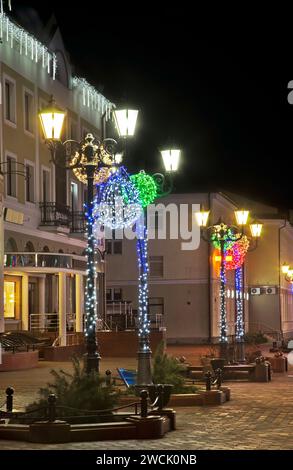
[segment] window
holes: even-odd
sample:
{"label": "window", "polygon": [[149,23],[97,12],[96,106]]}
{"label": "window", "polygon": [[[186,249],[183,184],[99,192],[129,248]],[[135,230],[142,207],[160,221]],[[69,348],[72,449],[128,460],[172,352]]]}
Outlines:
{"label": "window", "polygon": [[106,240],[106,253],[109,254],[117,254],[122,255],[122,240],[120,239],[116,240],[115,237],[115,230],[113,230],[112,233],[112,239],[110,239]]}
{"label": "window", "polygon": [[123,296],[122,295],[122,289],[120,288],[107,288],[106,295],[106,299],[108,302],[115,301],[122,301]]}
{"label": "window", "polygon": [[150,256],[149,259],[150,277],[162,278],[163,276],[163,256]]}
{"label": "window", "polygon": [[7,162],[7,172],[6,179],[7,195],[12,197],[16,197],[16,186],[17,182],[16,167],[16,158],[11,156],[7,156],[6,158]]}
{"label": "window", "polygon": [[25,90],[24,97],[24,130],[30,133],[33,133],[33,117],[34,113],[33,104],[33,96],[30,92],[26,91]]}
{"label": "window", "polygon": [[122,253],[122,240],[106,240],[106,253],[109,254],[117,254],[121,255]]}
{"label": "window", "polygon": [[78,140],[77,129],[77,123],[73,120],[71,118],[70,123],[70,128],[69,130],[70,134],[69,138],[73,140]]}
{"label": "window", "polygon": [[26,201],[29,202],[33,203],[34,202],[35,194],[35,190],[34,185],[35,187],[34,174],[34,166],[30,164],[26,163],[25,165],[26,179],[25,177],[26,193]]}
{"label": "window", "polygon": [[50,171],[46,169],[43,169],[42,172],[42,202],[50,202]]}
{"label": "window", "polygon": [[15,291],[16,291],[15,286],[15,282],[5,281],[4,284],[4,318],[14,318],[15,316],[15,296],[16,298]]}
{"label": "window", "polygon": [[5,79],[4,89],[5,95],[5,119],[10,122],[15,123],[16,123],[16,96],[15,83],[14,83],[8,79]]}
{"label": "window", "polygon": [[155,317],[157,315],[163,315],[164,313],[164,298],[149,298],[149,312],[151,317]]}

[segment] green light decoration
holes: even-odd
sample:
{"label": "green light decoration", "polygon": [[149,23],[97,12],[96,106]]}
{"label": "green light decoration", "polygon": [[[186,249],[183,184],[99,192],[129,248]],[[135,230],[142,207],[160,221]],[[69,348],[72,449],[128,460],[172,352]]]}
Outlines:
{"label": "green light decoration", "polygon": [[146,174],[144,170],[142,170],[138,173],[130,176],[131,181],[137,190],[138,190],[140,203],[141,203],[142,207],[146,207],[153,202],[157,195],[157,186],[154,180],[150,175]]}
{"label": "green light decoration", "polygon": [[225,251],[231,249],[234,243],[238,240],[238,236],[229,228],[227,228],[226,233],[221,237],[220,233],[217,231],[213,232],[211,236],[211,241],[213,242],[213,246],[217,249],[221,250],[221,238],[225,239],[224,240],[224,249]]}

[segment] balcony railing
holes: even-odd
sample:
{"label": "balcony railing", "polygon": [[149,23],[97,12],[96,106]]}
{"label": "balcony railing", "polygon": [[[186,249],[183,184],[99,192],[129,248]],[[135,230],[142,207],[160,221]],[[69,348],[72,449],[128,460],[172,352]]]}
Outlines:
{"label": "balcony railing", "polygon": [[84,271],[86,270],[86,257],[77,255],[58,253],[36,252],[7,252],[4,256],[4,267],[7,268],[27,268],[31,267],[36,268],[40,267],[45,268],[53,268],[74,269]]}
{"label": "balcony railing", "polygon": [[71,211],[70,222],[70,231],[73,233],[86,233],[86,222],[85,213],[82,211]]}
{"label": "balcony railing", "polygon": [[69,206],[62,205],[54,202],[40,202],[41,218],[41,226],[47,226],[56,227],[61,226],[69,228],[72,233],[86,233],[86,222],[85,215],[83,211],[72,211]]}
{"label": "balcony railing", "polygon": [[50,226],[64,226],[68,227],[70,218],[70,210],[69,206],[61,205],[54,202],[40,202],[41,216],[41,225]]}

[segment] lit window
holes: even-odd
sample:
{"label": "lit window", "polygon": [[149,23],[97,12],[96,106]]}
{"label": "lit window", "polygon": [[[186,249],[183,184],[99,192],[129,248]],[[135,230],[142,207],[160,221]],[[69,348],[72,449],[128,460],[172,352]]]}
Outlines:
{"label": "lit window", "polygon": [[4,284],[4,317],[7,318],[14,318],[15,316],[15,282],[5,281]]}

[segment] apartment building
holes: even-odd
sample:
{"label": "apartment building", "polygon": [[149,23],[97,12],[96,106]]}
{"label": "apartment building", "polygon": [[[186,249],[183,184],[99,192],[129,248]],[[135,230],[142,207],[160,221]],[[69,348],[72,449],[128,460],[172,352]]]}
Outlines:
{"label": "apartment building", "polygon": [[[247,253],[244,268],[244,310],[245,330],[253,332],[260,330],[275,337],[279,334],[288,337],[293,336],[293,306],[291,285],[280,272],[280,267],[283,262],[293,265],[293,228],[289,221],[289,213],[284,214],[277,209],[234,194],[228,196],[220,193],[195,193],[191,194],[174,194],[158,202],[167,207],[166,211],[161,206],[149,220],[148,229],[156,231],[156,238],[149,240],[149,305],[152,328],[165,327],[168,343],[196,343],[218,341],[220,334],[219,328],[220,318],[220,290],[219,265],[212,245],[200,239],[199,227],[194,227],[195,249],[183,249],[188,240],[181,238],[170,239],[169,212],[172,205],[176,206],[180,215],[180,205],[188,205],[189,231],[194,223],[194,213],[200,206],[210,210],[210,225],[215,224],[220,218],[228,224],[235,224],[234,211],[238,208],[247,208],[251,215],[251,221],[255,218],[264,224],[262,235],[255,249]],[[137,265],[135,257],[135,241],[125,239],[112,241],[107,256],[107,286],[108,298],[123,298],[132,302],[133,310],[137,310]],[[235,278],[234,271],[226,271],[226,296],[228,335],[232,337],[235,333]],[[166,231],[166,239],[158,239],[159,234]],[[250,248],[255,248],[252,239]],[[245,232],[250,235],[249,227]]]}
{"label": "apartment building", "polygon": [[74,75],[72,65],[68,58],[59,29],[53,19],[44,27],[42,38],[37,38],[17,24],[4,12],[0,16],[0,157],[1,165],[0,184],[1,224],[0,331],[18,329],[42,329],[45,323],[58,328],[61,344],[65,344],[67,330],[83,331],[83,296],[86,265],[85,254],[86,241],[83,208],[87,188],[74,177],[73,173],[54,166],[44,141],[38,118],[39,109],[46,106],[52,94],[60,107],[66,110],[66,122],[62,138],[81,140],[89,131],[99,138],[109,116],[112,104],[83,78]]}

